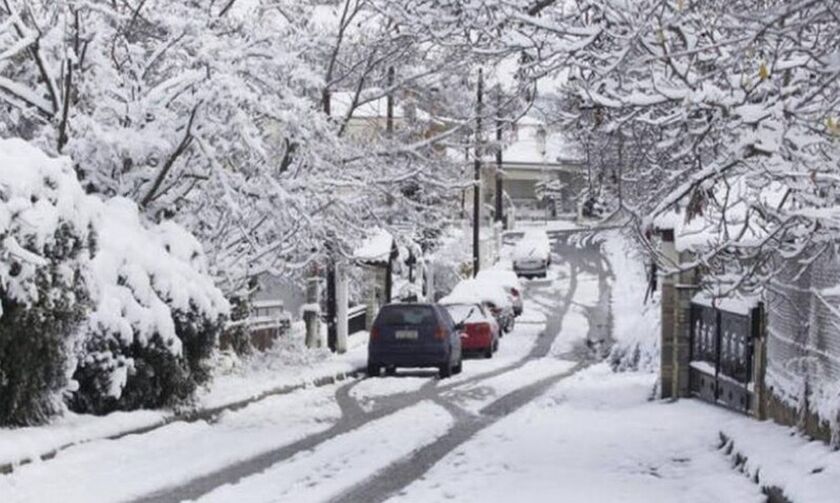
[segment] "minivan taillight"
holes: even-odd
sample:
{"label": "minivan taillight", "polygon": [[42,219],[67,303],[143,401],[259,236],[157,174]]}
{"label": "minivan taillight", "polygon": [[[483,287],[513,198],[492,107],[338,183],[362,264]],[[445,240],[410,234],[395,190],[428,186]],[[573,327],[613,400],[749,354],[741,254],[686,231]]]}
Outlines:
{"label": "minivan taillight", "polygon": [[375,340],[379,338],[380,332],[378,327],[372,327],[371,331],[370,332],[370,339],[371,341]]}
{"label": "minivan taillight", "polygon": [[436,329],[434,336],[436,340],[442,341],[446,340],[446,331],[443,326],[438,326]]}

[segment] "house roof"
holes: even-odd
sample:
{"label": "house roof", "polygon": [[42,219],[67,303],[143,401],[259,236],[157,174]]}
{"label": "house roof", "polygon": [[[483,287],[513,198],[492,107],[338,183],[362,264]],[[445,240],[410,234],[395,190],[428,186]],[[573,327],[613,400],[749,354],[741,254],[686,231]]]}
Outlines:
{"label": "house roof", "polygon": [[563,133],[555,132],[550,132],[546,134],[544,142],[538,137],[542,125],[533,121],[528,121],[524,124],[520,123],[518,129],[518,139],[504,149],[502,159],[507,164],[543,165],[547,168],[564,164],[579,162],[579,153],[576,147],[572,145]]}
{"label": "house roof", "polygon": [[[361,93],[359,97],[359,102],[363,104],[357,106],[353,111],[352,117],[357,118],[383,118],[387,116],[387,97],[378,97],[368,101],[369,97],[380,94],[380,90],[376,89]],[[331,94],[330,110],[333,117],[346,117],[353,102],[355,92],[347,91],[337,91]],[[405,118],[404,108],[395,100],[393,114],[395,118]]]}
{"label": "house roof", "polygon": [[371,229],[368,235],[359,248],[354,251],[353,257],[358,260],[368,263],[381,263],[383,264],[388,262],[395,247],[394,239],[390,233],[383,229],[378,228]]}

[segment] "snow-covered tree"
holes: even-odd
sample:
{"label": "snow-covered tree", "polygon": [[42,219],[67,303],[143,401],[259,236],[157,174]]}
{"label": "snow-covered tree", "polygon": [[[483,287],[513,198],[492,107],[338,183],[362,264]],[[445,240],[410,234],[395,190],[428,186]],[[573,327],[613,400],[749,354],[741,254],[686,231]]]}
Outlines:
{"label": "snow-covered tree", "polygon": [[[626,135],[640,125],[656,140],[646,162],[633,167],[645,173],[656,171],[659,175],[646,194],[624,200],[625,208],[647,226],[658,215],[694,200],[719,208],[705,231],[717,237],[716,243],[698,261],[715,270],[714,257],[723,250],[747,265],[740,277],[750,283],[768,279],[773,271],[759,271],[753,266],[763,255],[780,251],[789,258],[835,241],[837,227],[833,208],[838,206],[831,186],[838,170],[837,132],[838,80],[838,30],[835,8],[824,2],[741,1],[729,2],[646,0],[635,2],[590,0],[574,2],[546,2],[536,15],[523,14],[519,6],[500,1],[515,21],[523,50],[531,57],[533,75],[565,72],[568,88],[562,92],[579,100],[582,110],[601,109],[609,130]],[[736,177],[755,189],[776,183],[785,188],[781,198],[762,198],[756,189],[747,201],[715,199],[714,186],[734,183]],[[726,207],[746,203],[744,219],[749,232],[730,232]],[[747,234],[755,239],[738,241]]]}
{"label": "snow-covered tree", "polygon": [[[0,104],[5,112],[0,119],[0,132],[32,139],[49,152],[71,154],[87,191],[133,199],[147,216],[158,221],[174,219],[196,234],[205,246],[219,283],[231,295],[247,284],[247,278],[265,272],[294,272],[325,255],[325,242],[337,240],[343,250],[359,239],[360,229],[384,220],[382,208],[400,204],[410,220],[423,221],[451,187],[451,168],[433,150],[463,125],[463,121],[433,130],[404,128],[400,134],[383,134],[364,145],[346,137],[347,123],[359,107],[390,94],[400,102],[429,102],[428,89],[442,77],[462,70],[464,61],[446,51],[429,32],[412,31],[382,5],[368,1],[321,2],[317,1],[177,2],[150,0],[136,3],[4,0],[0,5]],[[342,118],[329,113],[330,96],[339,91],[353,96]]]}

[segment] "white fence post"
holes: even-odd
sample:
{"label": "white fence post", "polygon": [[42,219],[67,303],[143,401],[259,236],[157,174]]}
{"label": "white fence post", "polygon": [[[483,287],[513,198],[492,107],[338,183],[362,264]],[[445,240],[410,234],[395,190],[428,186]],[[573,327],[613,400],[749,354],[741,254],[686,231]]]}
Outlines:
{"label": "white fence post", "polygon": [[306,300],[306,305],[304,306],[303,313],[306,329],[305,345],[309,348],[313,348],[320,347],[321,343],[320,328],[320,310],[319,306],[320,298],[319,279],[316,275],[307,279]]}
{"label": "white fence post", "polygon": [[349,324],[348,311],[348,292],[347,269],[347,264],[342,262],[336,265],[336,301],[337,305],[336,316],[337,317],[336,324],[337,335],[336,342],[336,352],[343,353],[347,351],[347,344]]}

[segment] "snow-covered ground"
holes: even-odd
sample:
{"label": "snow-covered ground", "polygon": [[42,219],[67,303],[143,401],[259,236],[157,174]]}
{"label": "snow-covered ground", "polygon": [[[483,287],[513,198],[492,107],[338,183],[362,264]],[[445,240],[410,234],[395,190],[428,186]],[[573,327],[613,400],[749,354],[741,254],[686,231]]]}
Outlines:
{"label": "snow-covered ground", "polygon": [[488,379],[458,387],[443,396],[453,399],[459,406],[468,411],[477,414],[485,407],[501,397],[535,382],[565,373],[575,367],[575,362],[560,360],[553,358],[541,358],[526,362],[522,366]]}
{"label": "snow-covered ground", "polygon": [[[789,428],[767,421],[760,423],[747,419],[725,423],[720,428],[731,444],[731,457],[733,463],[742,463],[739,469],[749,478],[764,486],[780,488],[793,503],[835,503],[840,500],[840,453],[819,441],[809,441]],[[730,444],[725,449],[730,451]]]}
{"label": "snow-covered ground", "polygon": [[268,398],[235,412],[225,412],[212,424],[205,421],[189,423],[177,422],[142,435],[132,435],[116,440],[100,440],[67,449],[53,460],[24,465],[11,474],[0,478],[0,501],[28,503],[56,501],[86,503],[124,501],[197,477],[329,428],[341,416],[332,396],[334,390],[328,387]]}
{"label": "snow-covered ground", "polygon": [[[99,419],[70,417],[49,427],[2,432],[13,446],[0,442],[0,453],[39,452],[52,444],[87,435],[95,440],[63,450],[55,459],[25,465],[0,478],[0,503],[125,501],[179,486],[211,473],[219,486],[197,498],[203,502],[328,501],[377,478],[393,466],[412,465],[419,449],[434,444],[435,450],[464,426],[477,432],[458,441],[419,478],[414,477],[390,500],[411,502],[566,501],[618,503],[734,501],[740,503],[765,502],[761,484],[781,487],[794,503],[836,503],[840,488],[840,454],[818,443],[810,443],[784,429],[693,400],[655,401],[656,374],[644,363],[635,371],[615,372],[609,361],[587,367],[574,356],[590,330],[587,314],[598,305],[600,283],[593,272],[556,263],[550,281],[527,281],[525,311],[492,359],[466,359],[463,373],[441,381],[431,371],[400,371],[396,376],[351,381],[264,398],[241,409],[222,413],[214,421],[176,422],[143,434],[112,440],[96,440],[96,435],[167,419],[160,413],[130,413]],[[365,336],[354,339],[350,352],[336,357],[320,350],[303,354],[281,345],[275,351],[216,375],[215,386],[199,395],[199,403],[210,407],[293,383],[310,382],[321,374],[363,365]],[[644,270],[626,252],[626,241],[606,243],[615,277],[610,281],[614,322],[628,324],[613,331],[619,346],[638,347],[653,355],[649,308],[640,307],[641,299],[633,285]],[[321,439],[241,477],[224,478],[224,470],[233,464],[278,451],[308,437]],[[545,393],[521,407],[508,398],[550,377],[559,379]],[[341,396],[358,404],[357,412],[349,412]],[[552,331],[560,330],[553,342],[543,340]],[[732,443],[721,448],[721,431]]]}
{"label": "snow-covered ground", "polygon": [[373,422],[357,430],[332,438],[311,451],[303,452],[270,468],[264,472],[244,479],[237,484],[224,486],[199,499],[201,503],[250,502],[319,502],[326,501],[360,481],[445,434],[453,424],[453,418],[444,408],[429,402],[423,402]]}
{"label": "snow-covered ground", "polygon": [[731,469],[729,461],[717,448],[719,423],[732,419],[733,414],[692,401],[669,404],[648,401],[655,376],[645,373],[613,373],[608,366],[600,364],[563,381],[541,398],[484,430],[441,461],[424,477],[405,489],[393,501],[447,501],[470,502],[505,501],[551,502],[560,501],[625,502],[708,502],[712,501],[763,502],[764,497],[758,487]]}
{"label": "snow-covered ground", "polygon": [[258,354],[225,372],[217,373],[209,386],[198,393],[197,400],[201,408],[214,408],[264,394],[283,387],[314,382],[318,379],[354,371],[366,365],[368,333],[360,332],[348,338],[348,351],[343,354],[334,354],[325,348],[318,350],[305,349],[304,334],[302,329],[292,331],[288,337],[276,342],[276,347],[263,354]]}
{"label": "snow-covered ground", "polygon": [[[352,336],[348,342],[349,349],[345,354],[335,355],[326,350],[316,351],[303,349],[302,334],[294,330],[288,340],[279,341],[276,348],[265,354],[257,355],[215,375],[209,386],[198,392],[194,407],[198,410],[222,407],[258,397],[283,389],[310,385],[320,379],[340,376],[363,368],[366,362],[367,333],[359,333]],[[104,416],[82,415],[69,412],[44,426],[14,429],[0,429],[0,465],[15,464],[25,459],[34,459],[66,446],[107,438],[138,430],[162,425],[174,419],[174,411],[141,411],[117,412]]]}

